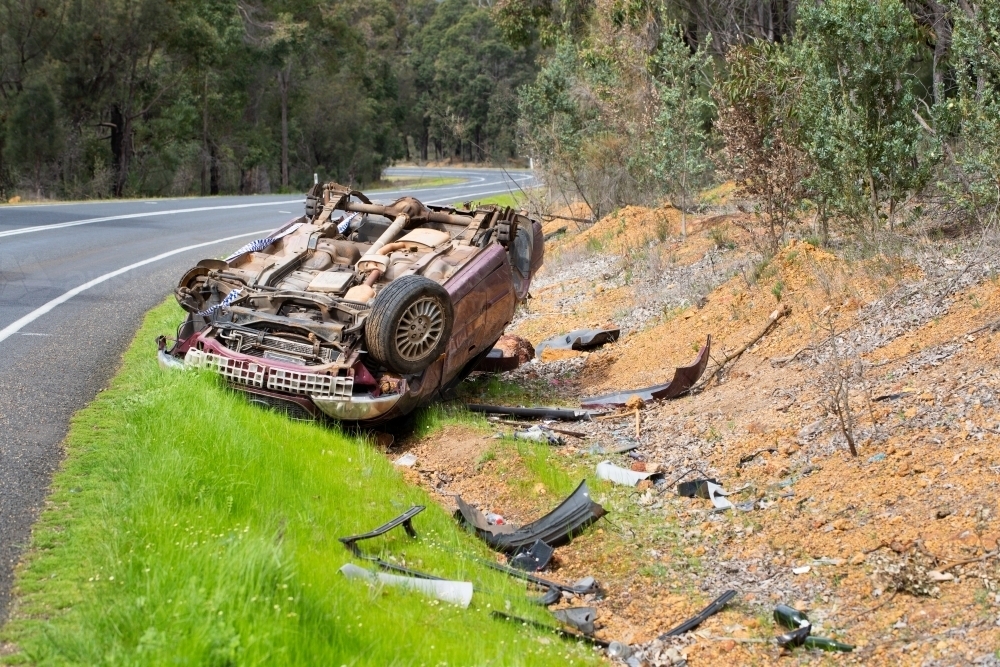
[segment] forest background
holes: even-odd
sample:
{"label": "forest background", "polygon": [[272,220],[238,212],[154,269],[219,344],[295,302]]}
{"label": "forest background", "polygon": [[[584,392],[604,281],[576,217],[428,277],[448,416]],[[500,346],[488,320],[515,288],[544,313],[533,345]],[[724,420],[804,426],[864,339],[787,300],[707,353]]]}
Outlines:
{"label": "forest background", "polygon": [[733,183],[758,224],[762,245],[780,245],[788,224],[808,211],[817,234],[828,234],[830,221],[864,233],[905,225],[929,207],[960,222],[991,219],[1000,198],[1000,0],[479,0],[0,0],[0,202],[11,198],[82,198],[303,191],[318,177],[364,186],[377,180],[394,160],[535,165],[550,196],[586,202],[594,218],[624,205],[669,201],[685,212],[700,207],[706,189],[725,181]]}

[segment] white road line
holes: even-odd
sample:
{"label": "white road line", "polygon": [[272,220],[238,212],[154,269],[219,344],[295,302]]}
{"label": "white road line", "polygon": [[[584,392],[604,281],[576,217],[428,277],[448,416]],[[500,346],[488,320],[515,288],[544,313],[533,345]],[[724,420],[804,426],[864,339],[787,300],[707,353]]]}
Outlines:
{"label": "white road line", "polygon": [[260,230],[253,232],[231,236],[211,241],[187,246],[163,253],[153,257],[137,262],[100,276],[77,287],[50,301],[4,328],[0,330],[0,342],[18,332],[24,327],[60,305],[83,292],[99,284],[137,268],[191,250],[246,237],[266,235],[271,230]]}
{"label": "white road line", "polygon": [[60,223],[13,229],[0,232],[0,238],[35,232],[53,230],[76,226],[102,222],[129,219],[210,211],[249,208],[267,206],[275,206],[301,203],[302,200],[220,206],[145,212],[72,221]]}

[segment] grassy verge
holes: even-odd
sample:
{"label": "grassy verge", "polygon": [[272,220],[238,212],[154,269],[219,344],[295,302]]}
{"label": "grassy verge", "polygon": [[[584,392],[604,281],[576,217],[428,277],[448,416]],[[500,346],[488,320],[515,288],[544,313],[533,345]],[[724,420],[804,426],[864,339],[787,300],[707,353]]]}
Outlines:
{"label": "grassy verge", "polygon": [[371,186],[364,188],[364,192],[383,190],[412,189],[438,187],[442,187],[464,183],[469,179],[458,177],[440,177],[414,178],[407,176],[387,176],[371,184]]}
{"label": "grassy verge", "polygon": [[[473,207],[484,205],[490,205],[505,206],[513,208],[520,208],[528,198],[523,191],[518,190],[504,194],[490,195],[482,199],[472,201]],[[465,204],[467,200],[461,200],[453,203],[456,206],[461,206]]]}
{"label": "grassy verge", "polygon": [[[210,377],[160,370],[151,351],[153,337],[177,324],[180,311],[171,302],[150,312],[112,385],[74,418],[66,444],[66,461],[53,480],[51,500],[37,523],[30,549],[17,574],[17,604],[0,638],[16,648],[0,662],[48,664],[135,664],[510,665],[587,664],[596,661],[590,649],[489,618],[492,608],[547,621],[547,612],[527,604],[525,587],[482,566],[476,561],[491,554],[420,490],[407,485],[389,461],[366,443],[330,428],[299,422],[254,407]],[[413,523],[421,538],[412,541],[399,530],[364,547],[411,567],[445,577],[473,581],[477,593],[466,611],[394,589],[377,589],[342,578],[337,569],[351,558],[336,538],[369,530],[415,504],[429,506]]]}

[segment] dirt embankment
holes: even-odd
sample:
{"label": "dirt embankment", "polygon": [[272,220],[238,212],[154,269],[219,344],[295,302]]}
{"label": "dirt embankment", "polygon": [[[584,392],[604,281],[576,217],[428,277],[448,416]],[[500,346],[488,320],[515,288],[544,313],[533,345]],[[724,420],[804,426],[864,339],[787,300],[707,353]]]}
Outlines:
{"label": "dirt embankment", "polygon": [[[997,365],[1000,291],[987,251],[961,241],[933,245],[910,239],[903,253],[850,258],[799,241],[790,243],[766,264],[755,259],[746,233],[727,216],[689,220],[688,238],[680,238],[676,210],[631,207],[582,230],[556,220],[546,228],[569,227],[547,245],[547,264],[511,331],[537,344],[547,337],[573,329],[613,323],[624,328],[620,342],[572,358],[524,366],[502,379],[544,400],[572,403],[581,396],[669,381],[675,366],[688,363],[711,334],[713,366],[760,333],[771,312],[787,305],[792,313],[693,396],[645,406],[636,438],[634,416],[566,426],[582,433],[541,461],[527,449],[502,445],[483,429],[457,425],[429,439],[409,443],[424,467],[413,479],[436,489],[446,504],[454,493],[520,523],[554,507],[556,478],[545,479],[546,466],[578,481],[602,461],[658,467],[669,481],[693,468],[720,481],[741,509],[713,513],[709,502],[675,497],[671,486],[623,490],[597,481],[595,495],[612,510],[610,520],[558,551],[555,576],[567,580],[593,574],[609,592],[603,600],[568,600],[563,605],[592,604],[599,610],[600,636],[632,643],[649,664],[771,664],[781,653],[768,639],[779,633],[769,619],[775,603],[788,603],[808,611],[816,633],[857,645],[854,653],[836,656],[796,651],[797,660],[862,664],[1000,664],[1000,505],[1000,369]],[[681,640],[655,641],[657,636],[730,587],[740,594],[727,609]],[[639,445],[629,456],[601,453],[629,443]],[[859,456],[849,454],[847,436],[854,440]]]}

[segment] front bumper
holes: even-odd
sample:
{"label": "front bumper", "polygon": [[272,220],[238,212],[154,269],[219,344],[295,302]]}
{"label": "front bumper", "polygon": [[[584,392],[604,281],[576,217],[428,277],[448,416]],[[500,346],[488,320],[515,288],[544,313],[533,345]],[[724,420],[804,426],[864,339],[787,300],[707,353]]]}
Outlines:
{"label": "front bumper", "polygon": [[168,369],[193,369],[210,370],[226,378],[234,388],[253,394],[267,394],[276,398],[283,396],[290,401],[302,403],[307,400],[329,417],[343,421],[366,421],[379,420],[388,415],[404,397],[401,393],[376,397],[352,394],[353,382],[351,378],[324,376],[275,368],[247,359],[238,359],[190,348],[182,361],[162,350],[158,351],[158,360],[161,367]]}
{"label": "front bumper", "polygon": [[367,421],[376,420],[384,416],[395,407],[402,397],[399,393],[375,398],[367,396],[354,395],[349,398],[343,398],[331,396],[312,396],[311,400],[320,410],[332,418],[344,421]]}

